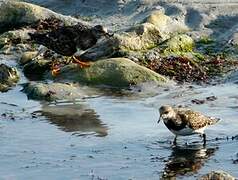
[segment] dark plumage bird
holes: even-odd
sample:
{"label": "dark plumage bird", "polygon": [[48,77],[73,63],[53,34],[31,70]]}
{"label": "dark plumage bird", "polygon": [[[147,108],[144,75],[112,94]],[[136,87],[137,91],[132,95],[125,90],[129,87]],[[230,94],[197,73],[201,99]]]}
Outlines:
{"label": "dark plumage bird", "polygon": [[175,134],[174,144],[176,144],[176,140],[177,136],[185,136],[195,134],[201,134],[203,137],[203,141],[205,145],[206,143],[206,136],[204,132],[207,126],[212,125],[218,122],[220,120],[218,119],[206,116],[198,112],[194,111],[190,109],[180,108],[174,108],[170,106],[166,105],[167,106],[161,106],[159,110],[160,114],[160,119],[159,117],[158,124],[161,118],[162,120],[163,118],[164,123],[169,130],[173,133]]}
{"label": "dark plumage bird", "polygon": [[[39,44],[43,45],[59,54],[60,54],[64,56],[72,56],[75,63],[79,63],[81,67],[88,67],[89,63],[86,62],[90,60],[83,60],[78,57],[79,56],[74,56],[76,52],[80,49],[81,50],[85,50],[91,47],[96,44],[99,39],[103,37],[109,38],[110,37],[114,35],[107,32],[107,29],[100,25],[97,25],[93,27],[86,26],[80,23],[79,24],[71,26],[60,26],[51,30],[47,32],[39,32],[31,33],[29,34],[32,40]],[[54,67],[54,64],[52,67],[52,74],[57,75],[60,69],[58,67]]]}
{"label": "dark plumage bird", "polygon": [[103,26],[99,25],[92,27],[91,28],[82,24],[76,24],[78,25],[70,26],[62,26],[50,31],[50,32],[39,32],[29,34],[32,40],[34,40],[36,43],[41,44],[54,51],[59,54],[66,56],[70,56],[74,55],[77,51],[78,49],[85,50],[91,47],[96,44],[97,40],[104,36],[105,37],[109,37],[111,36]]}

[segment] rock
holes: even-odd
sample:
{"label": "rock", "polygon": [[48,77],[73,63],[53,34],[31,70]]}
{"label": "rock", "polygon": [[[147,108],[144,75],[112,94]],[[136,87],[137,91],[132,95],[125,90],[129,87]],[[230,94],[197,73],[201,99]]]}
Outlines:
{"label": "rock", "polygon": [[139,25],[132,28],[127,32],[119,34],[115,34],[114,37],[110,38],[111,39],[103,40],[99,41],[96,45],[86,51],[81,57],[85,59],[95,60],[107,57],[107,58],[111,57],[115,57],[128,56],[131,52],[136,51],[134,52],[139,53],[143,51],[149,50],[157,46],[167,38],[163,36],[159,30],[153,25],[149,23],[145,23],[140,25]]}
{"label": "rock", "polygon": [[74,82],[86,83],[92,85],[104,85],[116,87],[128,87],[131,85],[137,85],[141,83],[151,81],[158,85],[162,85],[168,82],[168,79],[144,67],[139,65],[128,59],[124,58],[113,58],[109,59],[105,59],[97,61],[88,68],[81,68],[77,65],[73,64],[63,67],[59,75],[55,77],[55,80],[70,80]]}
{"label": "rock", "polygon": [[223,171],[213,171],[209,173],[205,175],[204,175],[199,179],[201,180],[235,180],[236,178],[227,173]]}
{"label": "rock", "polygon": [[54,18],[55,18],[62,20],[65,24],[72,25],[70,24],[75,24],[81,20],[79,20],[71,17],[58,14],[48,9],[35,5],[28,3],[18,1],[10,0],[7,0],[0,2],[0,33],[17,28],[21,27],[25,25],[31,24],[41,19]]}
{"label": "rock", "polygon": [[[173,20],[169,17],[165,15],[160,12],[156,12],[148,17],[145,23],[137,25],[120,34],[115,34],[112,38],[105,40],[100,41],[94,46],[86,51],[82,56],[83,59],[87,59],[96,60],[101,58],[118,57],[135,57],[135,58],[144,56],[142,54],[147,52],[156,47],[160,47],[162,43],[166,52],[185,52],[193,50],[194,43],[193,39],[187,35],[184,34],[180,35],[173,35],[174,31],[178,30],[179,33],[181,29],[177,29],[175,27],[169,24]],[[174,36],[170,39],[169,39],[172,35]],[[167,29],[171,29],[171,31]]]}
{"label": "rock", "polygon": [[156,46],[160,43],[164,41],[167,37],[163,35],[159,29],[155,26],[152,24],[148,23],[144,23],[130,29],[128,33],[122,34],[118,37],[120,50],[121,49],[124,50],[131,50],[135,51],[142,50],[150,49]]}
{"label": "rock", "polygon": [[23,65],[29,62],[35,57],[37,57],[35,56],[39,53],[36,51],[28,51],[23,53],[21,58],[19,62],[20,65]]}
{"label": "rock", "polygon": [[33,32],[33,30],[31,29],[18,29],[20,30],[15,30],[6,32],[0,35],[0,48],[1,48],[8,44],[14,44],[12,45],[18,44],[24,42],[25,42],[30,39],[29,35],[28,34],[29,32]]}
{"label": "rock", "polygon": [[46,59],[35,59],[33,60],[28,63],[24,65],[23,70],[24,73],[28,78],[33,79],[37,78],[41,78],[42,76],[45,72],[50,70],[50,67],[51,61]]}
{"label": "rock", "polygon": [[168,35],[176,33],[183,33],[189,30],[189,28],[183,23],[182,22],[172,18],[164,14],[165,13],[161,10],[156,10],[152,12],[151,13],[145,20],[145,22],[153,24],[154,26],[158,28],[161,33],[165,35],[165,34]]}
{"label": "rock", "polygon": [[27,94],[28,98],[33,99],[50,101],[68,99],[72,99],[85,97],[85,95],[75,86],[69,84],[59,83],[46,84],[42,83],[29,83],[24,86],[23,91],[24,92]]}
{"label": "rock", "polygon": [[8,66],[4,64],[0,64],[0,91],[6,91],[11,88],[10,87],[14,85],[18,82],[20,77],[19,78],[19,74],[16,68],[8,67]]}
{"label": "rock", "polygon": [[18,56],[21,56],[21,54],[27,51],[33,51],[37,46],[38,45],[33,45],[29,40],[30,38],[28,34],[30,31],[32,34],[33,30],[32,29],[28,29],[22,28],[22,29],[10,31],[4,33],[0,35],[0,47],[1,53],[6,54],[14,54]]}
{"label": "rock", "polygon": [[161,46],[161,47],[163,50],[164,54],[172,55],[170,54],[173,53],[174,53],[178,55],[185,52],[189,52],[193,51],[193,49],[195,45],[194,40],[189,36],[185,34],[180,34],[182,35],[178,35],[174,36],[168,40],[164,42]]}

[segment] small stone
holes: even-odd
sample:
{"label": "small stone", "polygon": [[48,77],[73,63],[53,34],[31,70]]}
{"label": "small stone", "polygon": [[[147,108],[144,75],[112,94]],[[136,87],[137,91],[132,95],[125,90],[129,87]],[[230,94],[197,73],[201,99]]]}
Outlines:
{"label": "small stone", "polygon": [[2,113],[1,115],[2,117],[6,117],[8,115],[6,113]]}
{"label": "small stone", "polygon": [[0,91],[5,91],[9,89],[9,88],[17,83],[20,77],[19,78],[19,74],[16,68],[10,67],[4,64],[0,64]]}
{"label": "small stone", "polygon": [[205,100],[194,99],[190,101],[194,104],[198,104],[198,105],[206,103],[205,102]]}
{"label": "small stone", "polygon": [[23,65],[29,62],[35,57],[36,57],[36,56],[38,52],[36,51],[30,51],[23,53],[23,54],[19,62],[21,66],[22,65]]}
{"label": "small stone", "polygon": [[210,96],[205,98],[207,99],[205,100],[209,101],[213,101],[217,100],[217,97],[215,96]]}

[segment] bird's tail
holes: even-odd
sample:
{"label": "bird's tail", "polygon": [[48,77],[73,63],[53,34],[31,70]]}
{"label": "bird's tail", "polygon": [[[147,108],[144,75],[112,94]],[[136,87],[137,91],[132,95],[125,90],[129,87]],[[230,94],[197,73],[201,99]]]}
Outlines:
{"label": "bird's tail", "polygon": [[28,33],[29,37],[30,35],[31,40],[35,41],[36,43],[44,45],[44,43],[45,43],[47,38],[45,34],[35,33]]}

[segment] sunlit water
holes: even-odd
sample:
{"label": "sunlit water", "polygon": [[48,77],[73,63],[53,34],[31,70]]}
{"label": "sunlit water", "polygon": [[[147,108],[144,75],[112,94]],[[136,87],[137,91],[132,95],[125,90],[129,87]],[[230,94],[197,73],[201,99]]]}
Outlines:
{"label": "sunlit water", "polygon": [[[9,92],[0,94],[0,114],[2,114],[0,124],[0,179],[128,179],[157,179],[163,177],[176,177],[180,179],[193,179],[212,170],[224,170],[238,177],[237,164],[232,163],[237,157],[237,140],[226,140],[226,137],[236,136],[238,127],[237,118],[238,113],[237,96],[238,84],[223,84],[221,85],[204,87],[198,86],[191,87],[187,86],[164,88],[143,87],[140,93],[130,93],[120,96],[111,94],[98,97],[71,102],[63,101],[55,103],[41,103],[27,99],[26,95],[18,90],[22,88],[19,86]],[[178,147],[173,147],[171,143],[173,136],[162,123],[156,124],[159,117],[158,108],[163,104],[188,106],[205,114],[221,118],[219,123],[207,129],[208,143],[206,147],[202,146],[201,140],[197,135],[179,138]],[[191,99],[205,99],[209,96],[217,96],[217,101],[207,101],[201,105],[195,105],[191,103]],[[215,138],[223,138],[216,142]]]}
{"label": "sunlit water", "polygon": [[[107,93],[98,97],[71,102],[63,101],[55,103],[41,103],[32,100],[28,100],[26,95],[19,91],[22,89],[20,85],[6,93],[0,93],[0,180],[35,179],[33,180],[52,179],[62,180],[69,179],[94,179],[121,179],[156,179],[172,177],[179,179],[195,179],[212,170],[224,170],[238,178],[237,164],[232,161],[238,159],[238,139],[230,140],[238,134],[238,101],[238,84],[224,84],[214,86],[198,86],[190,87],[185,85],[168,88],[163,88],[144,86],[140,93],[124,93],[120,96],[116,93]],[[197,135],[179,138],[177,148],[171,145],[174,136],[167,129],[163,123],[156,124],[159,117],[158,108],[166,104],[187,106],[208,115],[220,118],[220,122],[206,130],[208,142],[206,147],[202,146],[201,140]],[[28,0],[67,14],[79,11],[74,4],[66,6],[71,1],[65,1],[64,5],[54,1],[36,0]],[[217,101],[207,101],[203,104],[197,105],[191,103],[191,99],[205,99],[210,96],[217,96]],[[6,61],[0,57],[1,63],[15,65],[15,61]],[[24,76],[20,83],[25,82]]]}

